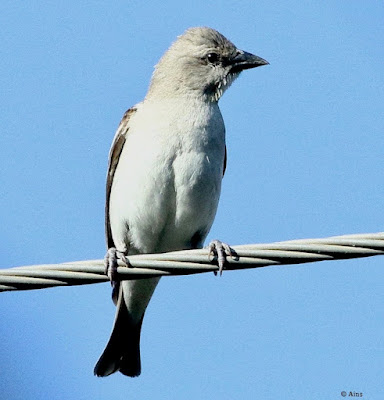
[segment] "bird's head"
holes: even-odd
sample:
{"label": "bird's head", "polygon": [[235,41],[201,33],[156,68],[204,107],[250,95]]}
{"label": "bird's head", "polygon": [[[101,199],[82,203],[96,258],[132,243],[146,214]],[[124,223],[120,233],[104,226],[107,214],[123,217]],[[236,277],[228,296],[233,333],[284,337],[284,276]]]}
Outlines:
{"label": "bird's head", "polygon": [[211,101],[218,101],[224,92],[238,75],[244,70],[268,64],[266,60],[254,55],[238,49],[235,45],[214,29],[203,27],[189,29],[175,41],[163,56],[155,68],[152,79],[149,94],[162,94],[166,96],[189,95],[202,96]]}

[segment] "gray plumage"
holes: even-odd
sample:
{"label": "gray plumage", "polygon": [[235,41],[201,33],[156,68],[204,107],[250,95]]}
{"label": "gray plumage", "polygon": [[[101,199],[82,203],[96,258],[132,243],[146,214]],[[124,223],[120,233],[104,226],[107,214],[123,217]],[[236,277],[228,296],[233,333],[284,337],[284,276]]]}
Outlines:
{"label": "gray plumage", "polygon": [[[144,101],[131,108],[124,116],[115,135],[110,153],[107,179],[106,228],[108,252],[106,258],[107,268],[112,269],[116,267],[116,256],[143,253],[156,253],[201,247],[211,227],[216,213],[226,161],[225,126],[217,103],[224,92],[242,70],[268,64],[265,60],[240,50],[218,32],[209,28],[190,28],[174,42],[155,67],[150,86]],[[125,281],[115,286],[115,298],[117,306],[116,318],[110,339],[94,370],[96,376],[106,376],[118,371],[128,376],[138,376],[141,372],[140,349],[140,331],[145,311],[159,278]]]}

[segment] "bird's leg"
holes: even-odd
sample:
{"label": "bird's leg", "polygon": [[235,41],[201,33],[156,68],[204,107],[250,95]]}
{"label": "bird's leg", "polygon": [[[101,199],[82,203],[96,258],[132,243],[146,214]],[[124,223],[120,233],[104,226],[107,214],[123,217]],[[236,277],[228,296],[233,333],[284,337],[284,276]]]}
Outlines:
{"label": "bird's leg", "polygon": [[[229,256],[236,259],[237,255],[234,249],[232,249],[229,245],[218,240],[214,240],[212,241],[211,241],[208,247],[209,253],[209,257],[213,256],[217,258],[217,262],[219,267],[219,273],[221,277],[223,269],[226,261],[226,257]],[[214,274],[217,275],[217,273],[215,270]]]}
{"label": "bird's leg", "polygon": [[119,251],[114,247],[110,247],[107,252],[104,259],[105,269],[105,273],[108,277],[111,283],[112,289],[112,297],[115,303],[118,295],[120,279],[119,279],[117,270],[118,266],[117,260],[120,259],[127,266],[129,266],[129,262],[124,253],[124,252]]}

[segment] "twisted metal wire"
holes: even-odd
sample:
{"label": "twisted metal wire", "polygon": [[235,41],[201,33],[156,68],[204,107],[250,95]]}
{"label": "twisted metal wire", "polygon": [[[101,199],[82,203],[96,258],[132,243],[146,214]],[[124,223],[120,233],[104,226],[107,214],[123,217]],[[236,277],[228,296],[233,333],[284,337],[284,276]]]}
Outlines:
{"label": "twisted metal wire", "polygon": [[[384,254],[384,232],[376,233],[346,235],[317,239],[309,239],[293,240],[268,244],[256,244],[233,246],[237,256],[228,256],[224,270],[233,270],[271,266],[305,263],[320,261],[367,257]],[[53,264],[49,264],[0,269],[0,291],[39,289],[57,286],[79,285],[109,281],[105,274],[104,260],[90,260]],[[218,271],[217,260],[210,258],[208,249],[198,249],[156,254],[149,254],[129,256],[130,267],[127,267],[119,261],[118,273],[122,280],[127,279],[140,279],[152,277],[176,275],[184,275]]]}

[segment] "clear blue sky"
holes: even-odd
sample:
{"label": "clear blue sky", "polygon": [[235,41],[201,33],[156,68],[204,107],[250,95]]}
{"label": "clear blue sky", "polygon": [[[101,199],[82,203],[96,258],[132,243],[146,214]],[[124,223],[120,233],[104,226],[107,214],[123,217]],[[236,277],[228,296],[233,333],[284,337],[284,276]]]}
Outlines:
{"label": "clear blue sky", "polygon": [[[2,1],[0,12],[0,90],[1,126],[0,267],[62,262],[103,257],[105,251],[103,219],[105,178],[108,150],[123,111],[143,98],[155,63],[173,40],[188,27],[206,25],[218,29],[238,46],[269,60],[270,66],[244,72],[223,97],[221,107],[226,124],[229,161],[218,213],[209,238],[218,238],[232,245],[383,230],[384,134],[384,4],[380,1],[229,1],[91,1]],[[109,284],[0,294],[0,397],[8,400],[53,399],[67,400],[104,399],[341,399],[340,391],[362,392],[366,399],[384,399],[384,256],[376,258],[280,267],[225,273],[221,279],[211,274],[163,279],[157,289],[144,320],[142,343],[143,376],[133,380],[119,374],[103,379],[93,377],[93,367],[108,339],[114,316]]]}

